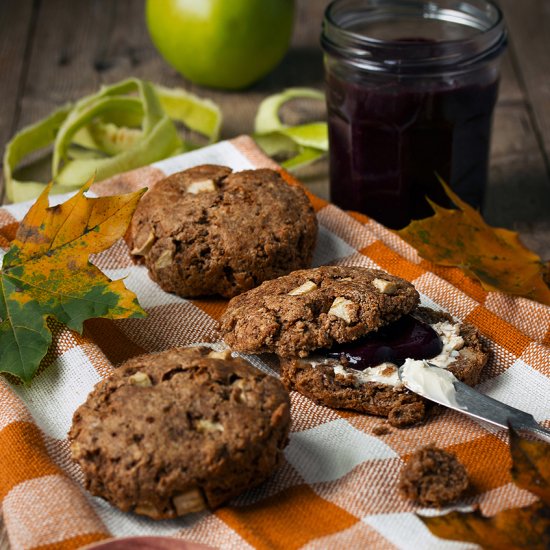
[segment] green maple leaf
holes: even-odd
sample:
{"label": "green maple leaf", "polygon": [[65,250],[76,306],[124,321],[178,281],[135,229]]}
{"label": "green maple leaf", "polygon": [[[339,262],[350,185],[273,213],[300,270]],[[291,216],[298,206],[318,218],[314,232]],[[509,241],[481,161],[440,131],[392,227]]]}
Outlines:
{"label": "green maple leaf", "polygon": [[53,338],[47,324],[48,317],[54,318],[71,329],[81,332],[84,320],[95,317],[118,318],[141,317],[145,315],[134,294],[126,289],[122,280],[112,281],[89,261],[89,255],[98,253],[108,248],[124,235],[138,202],[145,189],[125,195],[95,198],[88,198],[83,195],[92,183],[88,181],[76,195],[63,204],[52,207],[48,207],[48,194],[51,184],[39,197],[20,224],[17,234],[3,260],[0,278],[0,372],[10,373],[25,382],[31,381]]}

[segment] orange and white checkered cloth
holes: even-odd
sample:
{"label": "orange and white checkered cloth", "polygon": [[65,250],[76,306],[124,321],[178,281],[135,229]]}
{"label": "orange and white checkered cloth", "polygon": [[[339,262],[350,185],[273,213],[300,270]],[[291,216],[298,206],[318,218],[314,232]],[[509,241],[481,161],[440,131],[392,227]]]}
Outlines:
{"label": "orange and white checkered cloth", "polygon": [[[53,345],[47,357],[48,366],[28,386],[14,385],[0,376],[0,501],[12,548],[73,548],[113,536],[168,535],[227,549],[363,548],[376,549],[462,549],[473,545],[443,541],[431,535],[414,513],[425,512],[398,496],[397,481],[404,459],[420,446],[432,442],[455,453],[469,471],[475,492],[462,505],[479,504],[485,515],[532,502],[533,496],[512,484],[506,431],[491,429],[451,410],[439,410],[423,425],[377,437],[372,431],[379,418],[324,408],[293,392],[291,432],[283,466],[267,481],[214,512],[197,513],[181,519],[157,522],[118,510],[83,490],[81,470],[70,459],[67,435],[73,413],[100,379],[109,374],[115,364],[137,354],[217,339],[216,322],[227,303],[220,299],[185,300],[162,291],[148,276],[145,267],[133,265],[126,245],[122,240],[93,260],[110,278],[123,278],[148,313],[147,319],[108,320],[98,319],[86,322],[83,336],[57,326]],[[550,424],[550,308],[525,299],[487,292],[457,269],[437,267],[421,259],[411,247],[387,229],[362,215],[348,214],[311,195],[321,229],[313,263],[377,267],[411,281],[422,295],[422,302],[478,326],[492,353],[479,390],[534,415],[537,420]],[[163,161],[95,185],[95,194],[113,194],[148,185],[167,174],[201,163],[225,164],[236,170],[276,166],[245,136]],[[0,234],[10,237],[30,205],[26,203],[0,208]],[[275,367],[255,357],[249,358],[257,368],[276,375]]]}

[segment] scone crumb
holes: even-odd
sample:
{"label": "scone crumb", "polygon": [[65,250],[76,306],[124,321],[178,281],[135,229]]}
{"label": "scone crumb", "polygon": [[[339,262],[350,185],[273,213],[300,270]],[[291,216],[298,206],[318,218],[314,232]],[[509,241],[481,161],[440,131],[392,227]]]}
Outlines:
{"label": "scone crumb", "polygon": [[467,488],[469,483],[467,471],[454,454],[453,454],[431,444],[416,451],[407,462],[401,472],[399,487],[400,493],[406,498],[413,500],[418,504],[423,506],[440,507],[457,500]]}
{"label": "scone crumb", "polygon": [[391,433],[391,431],[389,427],[386,423],[382,423],[375,425],[372,429],[372,433],[379,436],[384,435],[388,435],[386,434]]}
{"label": "scone crumb", "polygon": [[383,294],[395,294],[398,289],[397,284],[394,282],[378,278],[375,278],[372,282],[373,286]]}
{"label": "scone crumb", "polygon": [[393,427],[400,428],[405,428],[420,423],[425,417],[425,403],[413,394],[406,394],[397,399],[388,414],[388,421]]}
{"label": "scone crumb", "polygon": [[288,293],[289,296],[293,296],[304,295],[309,293],[317,289],[318,288],[316,284],[312,281],[308,280],[307,281],[298,287],[292,290]]}
{"label": "scone crumb", "polygon": [[349,310],[349,306],[355,305],[352,301],[343,297],[337,297],[333,302],[328,312],[329,315],[333,315],[342,319],[347,323],[351,323],[351,318]]}
{"label": "scone crumb", "polygon": [[208,180],[196,181],[191,183],[186,189],[187,192],[191,194],[199,194],[199,193],[215,191],[217,190],[214,180],[210,179],[206,179]]}
{"label": "scone crumb", "polygon": [[152,386],[152,382],[150,378],[146,373],[141,372],[137,372],[132,375],[128,379],[130,384],[133,385],[143,387],[148,387]]}

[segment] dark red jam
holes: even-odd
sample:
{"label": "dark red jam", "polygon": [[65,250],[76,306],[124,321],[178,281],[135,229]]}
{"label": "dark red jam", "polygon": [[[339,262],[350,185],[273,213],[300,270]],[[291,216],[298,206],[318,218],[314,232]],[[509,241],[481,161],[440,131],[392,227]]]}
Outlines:
{"label": "dark red jam", "polygon": [[340,360],[343,358],[350,367],[357,370],[361,370],[378,365],[385,362],[390,362],[398,366],[402,365],[407,358],[416,359],[428,359],[437,356],[442,350],[442,344],[439,336],[431,326],[414,318],[413,316],[407,315],[394,322],[381,328],[376,332],[368,335],[353,342],[334,346],[329,350],[324,351],[323,355]]}
{"label": "dark red jam", "polygon": [[329,73],[327,77],[327,99],[329,126],[331,200],[341,208],[362,211],[390,228],[403,228],[413,219],[420,219],[434,214],[425,197],[443,206],[451,206],[436,176],[444,179],[462,199],[476,207],[481,207],[488,174],[488,161],[492,114],[497,97],[498,80],[466,84],[459,81],[433,84],[422,89],[417,83],[409,85],[405,79],[400,83],[349,82]]}

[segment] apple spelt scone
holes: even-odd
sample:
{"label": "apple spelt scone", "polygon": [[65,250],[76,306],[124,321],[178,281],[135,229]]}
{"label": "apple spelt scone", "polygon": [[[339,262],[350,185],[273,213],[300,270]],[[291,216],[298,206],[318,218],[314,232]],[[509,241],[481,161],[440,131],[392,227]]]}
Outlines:
{"label": "apple spelt scone", "polygon": [[262,282],[310,265],[317,236],[317,220],[309,200],[301,187],[287,184],[277,172],[269,169],[249,170],[233,173],[230,168],[214,165],[202,165],[172,175],[157,183],[152,190],[143,197],[134,215],[131,226],[131,251],[134,256],[142,259],[147,267],[150,275],[164,290],[185,297],[218,294],[231,297],[256,286]]}
{"label": "apple spelt scone", "polygon": [[402,279],[379,270],[357,267],[325,266],[318,268],[298,271],[271,281],[232,299],[221,320],[221,329],[225,342],[235,350],[251,353],[273,352],[279,355],[282,381],[289,388],[297,391],[316,402],[336,409],[346,409],[387,417],[392,426],[401,427],[421,422],[425,414],[425,400],[407,389],[398,379],[397,368],[407,360],[427,360],[451,371],[461,380],[472,385],[477,383],[486,358],[477,330],[471,325],[456,322],[446,313],[418,306],[419,296],[413,285]]}
{"label": "apple spelt scone", "polygon": [[232,497],[266,479],[281,462],[290,424],[290,409],[288,393],[279,380],[263,373],[241,359],[231,357],[229,352],[217,352],[205,347],[173,349],[128,360],[109,378],[99,383],[75,413],[69,435],[72,457],[81,467],[85,477],[86,488],[93,494],[104,498],[123,511],[132,511],[155,519],[170,518],[218,506]]}

